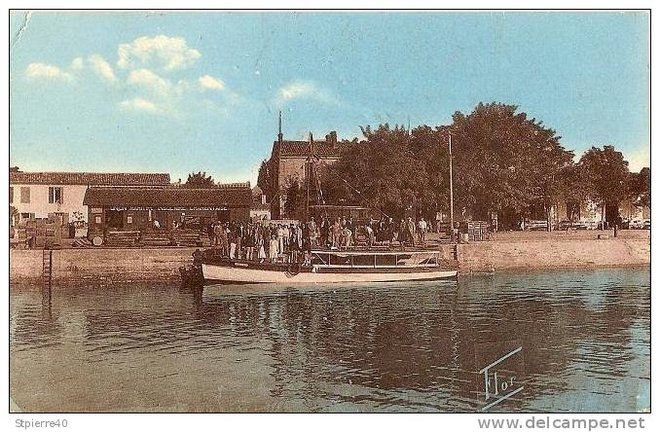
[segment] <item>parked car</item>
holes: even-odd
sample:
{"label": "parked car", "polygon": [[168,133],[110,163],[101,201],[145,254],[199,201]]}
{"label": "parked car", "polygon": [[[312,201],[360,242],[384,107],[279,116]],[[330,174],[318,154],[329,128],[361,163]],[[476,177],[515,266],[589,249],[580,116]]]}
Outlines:
{"label": "parked car", "polygon": [[[636,220],[631,220],[628,225],[629,225],[629,229],[643,229],[644,227],[644,221],[639,219],[634,219]],[[649,225],[650,227],[650,223],[649,221]]]}
{"label": "parked car", "polygon": [[645,219],[643,223],[643,229],[650,230],[651,228],[651,223],[650,219]]}
{"label": "parked car", "polygon": [[548,227],[547,221],[543,220],[525,220],[525,230],[547,230],[547,225]]}

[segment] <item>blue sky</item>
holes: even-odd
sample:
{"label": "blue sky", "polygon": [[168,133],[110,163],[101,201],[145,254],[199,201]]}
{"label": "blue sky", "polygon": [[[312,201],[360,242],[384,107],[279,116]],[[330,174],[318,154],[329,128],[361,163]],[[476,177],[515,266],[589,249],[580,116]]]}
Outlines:
{"label": "blue sky", "polygon": [[564,146],[580,154],[592,145],[612,144],[623,151],[633,170],[649,165],[649,15],[645,12],[611,13],[420,12],[382,13],[206,12],[156,13],[134,12],[56,12],[12,13],[10,20],[10,163],[26,170],[169,172],[175,181],[194,171],[205,171],[219,181],[255,181],[260,160],[268,157],[277,132],[277,111],[283,109],[284,138],[303,139],[310,131],[320,137],[336,129],[340,139],[360,136],[360,125],[398,124],[449,124],[454,111],[470,112],[479,101],[511,103],[558,131]]}

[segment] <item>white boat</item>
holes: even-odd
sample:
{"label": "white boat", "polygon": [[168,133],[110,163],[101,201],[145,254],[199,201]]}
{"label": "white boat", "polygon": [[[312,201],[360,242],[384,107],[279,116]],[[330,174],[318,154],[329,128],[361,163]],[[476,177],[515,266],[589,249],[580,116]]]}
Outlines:
{"label": "white boat", "polygon": [[311,252],[311,261],[306,265],[295,263],[275,263],[240,260],[232,260],[216,255],[216,250],[208,249],[200,257],[202,273],[205,283],[305,283],[378,282],[435,280],[455,278],[457,274],[456,266],[444,259],[442,251],[416,250],[404,250],[400,251],[380,250],[343,251],[335,250],[319,250]]}

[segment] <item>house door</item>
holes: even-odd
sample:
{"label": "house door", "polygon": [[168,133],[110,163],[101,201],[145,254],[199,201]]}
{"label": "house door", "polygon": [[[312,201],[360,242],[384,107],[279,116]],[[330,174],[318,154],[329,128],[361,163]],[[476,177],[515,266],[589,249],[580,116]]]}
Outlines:
{"label": "house door", "polygon": [[123,227],[123,215],[121,211],[117,210],[106,210],[106,227],[111,230],[121,230]]}

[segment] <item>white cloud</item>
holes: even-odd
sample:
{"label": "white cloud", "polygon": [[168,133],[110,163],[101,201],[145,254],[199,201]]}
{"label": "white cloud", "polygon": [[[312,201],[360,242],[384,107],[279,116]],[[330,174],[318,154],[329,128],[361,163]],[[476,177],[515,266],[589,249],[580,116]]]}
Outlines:
{"label": "white cloud", "polygon": [[148,89],[153,92],[162,97],[169,95],[172,87],[171,82],[161,77],[155,73],[147,69],[139,69],[130,72],[126,83],[133,85],[141,86]]}
{"label": "white cloud", "polygon": [[219,79],[209,75],[205,75],[199,78],[199,83],[203,88],[213,90],[223,90],[225,86],[224,82]]}
{"label": "white cloud", "polygon": [[88,57],[88,62],[96,73],[103,78],[111,82],[116,82],[117,79],[112,68],[108,62],[100,55],[95,54]]}
{"label": "white cloud", "polygon": [[71,64],[71,69],[76,71],[81,70],[82,70],[84,66],[84,62],[82,58],[81,57],[77,57],[76,59],[75,57]]}
{"label": "white cloud", "polygon": [[55,79],[70,81],[72,78],[71,74],[68,73],[56,66],[43,63],[31,63],[26,69],[26,76],[34,79],[38,78]]}
{"label": "white cloud", "polygon": [[333,96],[331,92],[321,87],[315,81],[301,80],[296,80],[284,86],[279,89],[275,98],[275,104],[279,107],[281,107],[289,101],[300,99],[310,99],[325,103],[334,104],[338,103],[337,99]]}
{"label": "white cloud", "polygon": [[120,44],[118,48],[118,54],[119,58],[117,65],[122,68],[129,69],[145,65],[153,66],[168,71],[187,68],[194,64],[202,55],[198,50],[188,47],[185,39],[180,37],[170,37],[163,35],[159,35],[154,37],[144,36],[135,39],[132,43]]}
{"label": "white cloud", "polygon": [[119,103],[120,108],[128,110],[137,111],[141,111],[156,114],[162,112],[156,105],[156,104],[148,100],[141,98],[137,97],[129,100],[125,100]]}

